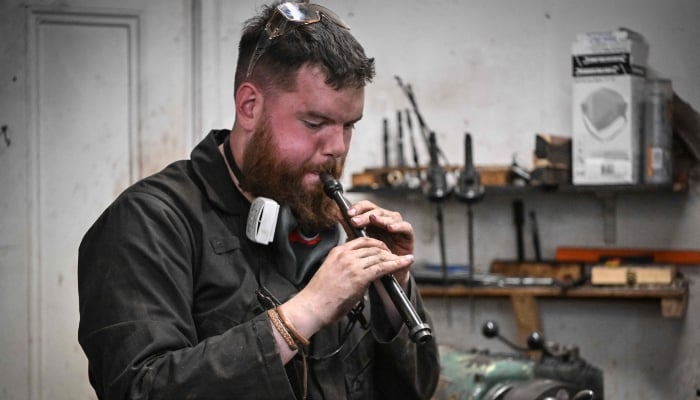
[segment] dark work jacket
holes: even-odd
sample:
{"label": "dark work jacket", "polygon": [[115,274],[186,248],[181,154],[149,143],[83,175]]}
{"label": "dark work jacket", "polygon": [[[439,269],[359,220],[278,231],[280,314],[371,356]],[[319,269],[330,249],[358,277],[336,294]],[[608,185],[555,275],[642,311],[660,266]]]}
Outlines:
{"label": "dark work jacket", "polygon": [[[249,242],[244,233],[250,203],[235,189],[218,147],[230,132],[224,130],[211,132],[193,151],[190,160],[175,162],[162,171],[135,184],[122,193],[87,232],[80,246],[78,272],[80,316],[79,341],[89,361],[89,379],[100,399],[295,399],[294,389],[299,380],[287,372],[281,361],[270,322],[254,291],[262,284],[283,301],[299,291],[281,272],[272,247]],[[379,299],[371,290],[365,313],[372,326],[367,330],[356,324],[341,351],[334,357],[309,363],[309,399],[429,399],[435,388],[439,372],[436,341],[418,347],[410,340],[405,326],[396,334],[390,333],[382,305],[370,306]],[[345,318],[337,324],[323,329],[312,337],[311,353],[321,354],[337,347],[347,322]],[[412,281],[407,293],[420,315],[427,318],[419,295]]]}

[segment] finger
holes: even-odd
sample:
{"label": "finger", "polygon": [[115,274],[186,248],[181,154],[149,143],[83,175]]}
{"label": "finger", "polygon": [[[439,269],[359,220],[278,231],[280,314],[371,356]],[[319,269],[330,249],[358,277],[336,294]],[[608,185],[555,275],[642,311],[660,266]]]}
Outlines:
{"label": "finger", "polygon": [[354,226],[362,228],[368,228],[372,227],[387,231],[387,227],[394,224],[399,224],[403,222],[401,214],[383,209],[375,209],[353,217],[352,216],[351,221]]}
{"label": "finger", "polygon": [[386,244],[382,241],[378,239],[369,237],[358,237],[347,242],[342,246],[346,246],[349,250],[356,250],[364,248],[367,249],[378,249],[386,251],[390,251]]}
{"label": "finger", "polygon": [[376,204],[368,200],[362,200],[358,202],[353,204],[352,204],[348,211],[348,213],[351,217],[365,213],[369,211],[374,210],[380,208]]}
{"label": "finger", "polygon": [[409,222],[405,221],[401,218],[397,218],[394,216],[384,216],[370,215],[370,221],[371,225],[375,226],[380,227],[391,233],[409,234],[413,234],[413,227]]}
{"label": "finger", "polygon": [[376,264],[395,258],[395,257],[384,243],[378,240],[369,238],[361,238],[352,241],[342,246],[336,247],[336,252],[332,255],[336,265],[341,265],[350,268],[359,268],[360,270],[368,268]]}
{"label": "finger", "polygon": [[401,219],[400,213],[382,208],[367,200],[363,200],[352,205],[348,212],[348,214],[355,225],[367,225],[371,216],[374,215],[381,218],[395,218],[397,221]]}
{"label": "finger", "polygon": [[386,257],[378,254],[377,260],[365,268],[369,273],[374,275],[377,277],[402,270],[408,267],[413,263],[414,259],[413,255],[398,256]]}

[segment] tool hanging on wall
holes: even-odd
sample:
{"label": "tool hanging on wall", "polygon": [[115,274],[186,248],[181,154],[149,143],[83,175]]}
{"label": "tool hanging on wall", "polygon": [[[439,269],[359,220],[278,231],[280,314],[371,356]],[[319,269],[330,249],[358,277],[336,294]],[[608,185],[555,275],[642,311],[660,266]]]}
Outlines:
{"label": "tool hanging on wall", "polygon": [[[441,258],[441,268],[443,283],[447,288],[447,265],[445,245],[445,234],[443,214],[443,200],[448,197],[451,191],[447,184],[445,171],[439,162],[438,155],[438,147],[436,141],[436,137],[434,132],[430,132],[429,139],[429,143],[430,165],[426,175],[426,179],[423,188],[424,195],[431,201],[435,203],[436,218],[438,226],[440,256]],[[452,322],[451,304],[445,288],[445,294],[444,299],[448,317],[448,325],[451,326]]]}
{"label": "tool hanging on wall", "polygon": [[417,149],[415,141],[412,120],[409,109],[405,109],[405,117],[406,123],[408,127],[409,133],[409,137],[411,146],[414,166],[417,170],[420,166]]}
{"label": "tool hanging on wall", "polygon": [[[427,148],[430,149],[429,136],[431,131],[425,122],[423,117],[418,108],[417,102],[416,102],[412,88],[410,84],[404,84],[401,78],[397,76],[395,76],[396,81],[408,99],[418,120],[418,124],[420,131],[422,137]],[[440,148],[438,146],[437,151],[438,155],[443,159],[445,165],[449,165],[449,162],[447,158]]]}
{"label": "tool hanging on wall", "polygon": [[451,190],[448,186],[446,176],[446,172],[440,163],[438,157],[438,148],[436,136],[434,132],[431,132],[429,136],[429,145],[430,163],[426,175],[426,179],[423,185],[423,194],[430,200],[439,203],[443,200],[450,194]]}
{"label": "tool hanging on wall", "polygon": [[479,171],[476,168],[473,159],[472,138],[470,133],[465,133],[464,142],[464,167],[460,173],[457,185],[455,189],[455,195],[463,202],[470,204],[477,202],[483,198],[485,191],[484,187],[481,183],[481,179]]}
{"label": "tool hanging on wall", "polygon": [[397,118],[397,166],[402,169],[406,164],[405,160],[404,145],[403,128],[402,117],[402,113],[399,109],[396,114]]}
{"label": "tool hanging on wall", "polygon": [[[520,199],[516,199],[512,202],[516,239],[517,262],[522,263],[526,261],[524,245],[525,209],[524,202]],[[538,262],[542,261],[541,249],[539,232],[539,228],[537,222],[536,214],[534,210],[530,210],[528,213],[530,224],[530,230],[534,254],[534,261]]]}
{"label": "tool hanging on wall", "polygon": [[485,191],[484,187],[481,183],[480,174],[474,165],[471,134],[466,133],[464,139],[464,155],[465,159],[464,168],[461,172],[454,193],[459,200],[467,204],[468,247],[469,255],[468,253],[470,279],[473,279],[474,267],[473,240],[473,216],[472,205],[483,198]]}
{"label": "tool hanging on wall", "polygon": [[525,262],[524,251],[523,230],[525,221],[523,200],[519,199],[515,199],[512,203],[513,210],[513,214],[516,236],[516,240],[517,260],[520,262]]}
{"label": "tool hanging on wall", "polygon": [[384,162],[384,168],[378,169],[375,176],[364,177],[369,181],[377,185],[387,185],[390,187],[400,187],[406,185],[405,166],[405,160],[403,146],[403,139],[401,115],[401,111],[397,111],[397,140],[395,149],[396,157],[396,162],[392,164],[391,157],[391,150],[392,146],[390,138],[389,120],[386,118],[383,119],[383,140]]}
{"label": "tool hanging on wall", "polygon": [[531,226],[531,231],[534,250],[535,256],[535,261],[540,262],[542,261],[541,248],[540,243],[539,230],[536,217],[536,214],[534,210],[530,210],[529,214]]}
{"label": "tool hanging on wall", "polygon": [[[472,205],[483,198],[485,191],[484,187],[481,183],[480,174],[474,165],[471,133],[465,133],[464,142],[464,168],[460,173],[456,187],[454,191],[456,197],[467,205],[467,225],[469,272],[469,281],[474,282],[475,261],[474,254],[474,244],[473,213]],[[474,326],[474,298],[470,295],[470,305],[472,321],[471,325]]]}
{"label": "tool hanging on wall", "polygon": [[[438,227],[441,264],[442,278],[445,285],[445,294],[444,298],[448,315],[448,325],[451,326],[452,320],[451,304],[447,295],[447,265],[445,245],[445,233],[443,215],[443,200],[449,196],[452,190],[447,183],[446,171],[440,162],[441,156],[445,163],[444,165],[449,165],[449,162],[437,143],[435,132],[429,129],[422,116],[418,108],[411,86],[404,84],[400,77],[394,76],[398,84],[410,102],[417,119],[421,134],[427,146],[430,158],[430,163],[422,183],[423,194],[431,201],[435,203],[435,210]],[[415,158],[417,164],[417,156]]]}
{"label": "tool hanging on wall", "polygon": [[388,123],[388,119],[384,117],[383,122],[383,145],[384,161],[384,165],[385,169],[390,167],[389,148],[389,140]]}
{"label": "tool hanging on wall", "polygon": [[411,168],[407,169],[410,171],[407,178],[409,188],[416,188],[420,186],[422,178],[422,174],[414,134],[413,126],[410,109],[405,109],[405,121],[408,128],[408,134],[411,148],[413,164],[413,170],[410,172]]}

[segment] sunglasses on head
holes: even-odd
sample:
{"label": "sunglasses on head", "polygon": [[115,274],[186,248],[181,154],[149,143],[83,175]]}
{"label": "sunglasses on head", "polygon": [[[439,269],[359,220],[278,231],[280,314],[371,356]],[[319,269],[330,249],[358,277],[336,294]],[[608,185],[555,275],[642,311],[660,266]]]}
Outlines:
{"label": "sunglasses on head", "polygon": [[320,22],[322,17],[326,18],[342,28],[349,30],[349,26],[333,12],[327,8],[323,6],[302,1],[303,2],[287,2],[279,4],[275,9],[258,41],[249,63],[246,74],[246,78],[249,78],[252,73],[257,62],[269,47],[272,41],[290,32],[300,26]]}

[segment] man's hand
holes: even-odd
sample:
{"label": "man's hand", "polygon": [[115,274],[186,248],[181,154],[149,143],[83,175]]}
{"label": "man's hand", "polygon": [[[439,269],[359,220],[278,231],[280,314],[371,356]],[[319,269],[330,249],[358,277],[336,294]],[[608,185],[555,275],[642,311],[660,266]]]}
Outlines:
{"label": "man's hand", "polygon": [[[412,225],[408,222],[403,220],[401,214],[397,212],[384,209],[367,200],[363,200],[352,205],[348,212],[351,218],[351,223],[356,227],[361,228],[365,228],[369,236],[380,240],[385,243],[391,252],[398,255],[412,255],[414,251],[414,233]],[[405,288],[408,281],[408,267],[406,269],[394,272],[394,274],[398,282]]]}
{"label": "man's hand", "polygon": [[[305,334],[310,336],[322,327],[333,323],[339,319],[346,316],[362,297],[371,283],[386,274],[407,270],[413,262],[413,255],[398,255],[391,252],[384,242],[371,238],[357,238],[335,248],[330,251],[325,261],[314,275],[306,287],[284,305],[286,314],[295,319],[295,323]],[[296,318],[303,318],[306,322],[296,321]]]}
{"label": "man's hand", "polygon": [[384,209],[367,200],[363,200],[352,205],[348,212],[354,227],[365,228],[369,236],[376,238],[384,242],[394,254],[402,255],[413,254],[414,248],[414,234],[412,226],[409,222],[403,220],[401,214],[397,212]]}
{"label": "man's hand", "polygon": [[[400,213],[383,209],[366,199],[353,205],[349,210],[350,221],[355,227],[366,229],[369,237],[362,237],[353,239],[332,249],[323,263],[304,289],[281,306],[300,332],[309,338],[323,327],[329,325],[346,316],[360,300],[370,285],[384,275],[392,274],[405,289],[409,280],[409,268],[413,264],[414,236],[412,225],[403,219]],[[379,285],[380,292],[392,324],[398,326],[401,322],[400,316],[383,288]]]}

